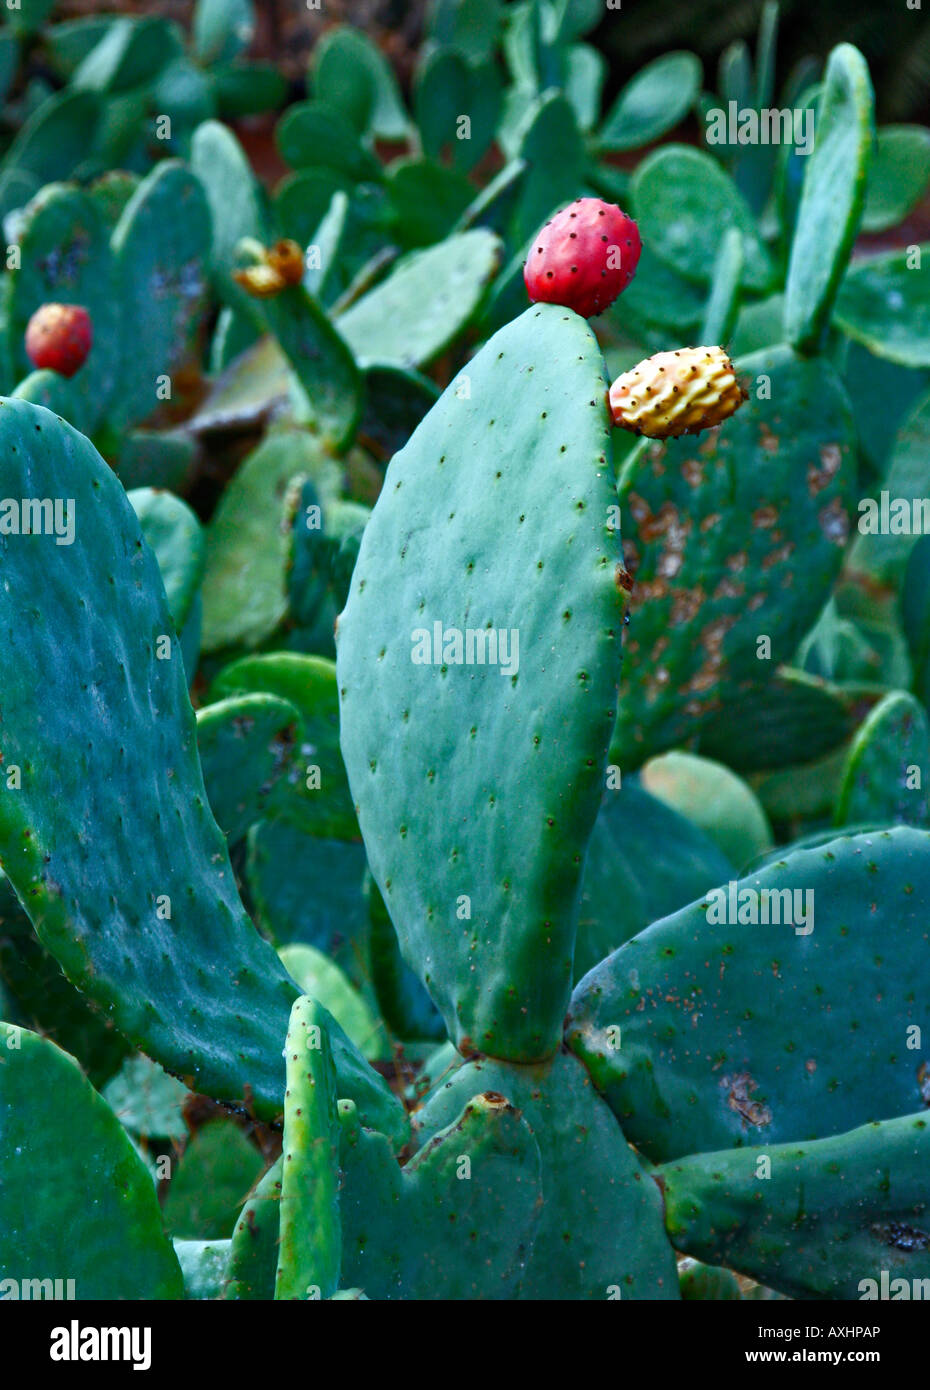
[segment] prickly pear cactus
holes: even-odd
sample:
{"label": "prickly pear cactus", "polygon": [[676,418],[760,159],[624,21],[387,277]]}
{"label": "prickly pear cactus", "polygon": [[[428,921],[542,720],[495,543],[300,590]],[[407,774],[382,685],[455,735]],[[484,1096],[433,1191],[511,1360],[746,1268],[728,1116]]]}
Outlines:
{"label": "prickly pear cactus", "polygon": [[[435,0],[416,54],[393,32],[308,18],[309,63],[267,51],[275,17],[251,0],[198,0],[189,26],[154,14],[61,15],[47,0],[21,0],[0,25],[0,207],[6,246],[0,301],[0,1298],[224,1301],[765,1301],[761,1322],[790,1300],[918,1298],[930,1285],[927,1174],[930,861],[930,295],[925,261],[930,135],[907,105],[921,53],[915,4],[840,25],[829,52],[782,72],[778,4],[766,0],[754,40],[737,6],[727,48],[701,23],[701,58],[679,44],[671,5],[643,47],[638,19],[587,0]],[[884,93],[864,54],[898,48],[901,80]]]}

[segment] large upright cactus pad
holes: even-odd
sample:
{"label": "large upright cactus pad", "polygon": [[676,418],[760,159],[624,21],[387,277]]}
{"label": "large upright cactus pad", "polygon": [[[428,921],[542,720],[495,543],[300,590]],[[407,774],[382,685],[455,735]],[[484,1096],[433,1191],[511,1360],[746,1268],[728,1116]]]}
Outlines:
{"label": "large upright cactus pad", "polygon": [[337,637],[343,752],[373,871],[399,934],[403,953],[429,988],[454,1038],[514,1061],[540,1059],[556,1048],[569,987],[581,864],[598,807],[617,684],[622,605],[617,585],[618,533],[608,527],[613,501],[603,363],[592,332],[571,310],[536,305],[489,341],[448,389],[389,467],[383,491],[366,530]]}

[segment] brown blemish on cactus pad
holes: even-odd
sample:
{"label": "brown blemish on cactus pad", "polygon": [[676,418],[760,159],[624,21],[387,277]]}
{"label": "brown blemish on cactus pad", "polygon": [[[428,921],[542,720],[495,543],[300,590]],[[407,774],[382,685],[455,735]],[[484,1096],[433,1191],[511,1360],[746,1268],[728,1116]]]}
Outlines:
{"label": "brown blemish on cactus pad", "polygon": [[919,1066],[917,1072],[917,1081],[922,1103],[926,1108],[930,1108],[930,1063],[924,1061]]}
{"label": "brown blemish on cactus pad", "polygon": [[762,423],[759,428],[759,447],[765,452],[773,455],[778,453],[780,446],[778,437],[770,430],[766,424]]}
{"label": "brown blemish on cactus pad", "polygon": [[842,458],[839,446],[835,444],[829,444],[821,446],[820,453],[821,466],[818,468],[814,463],[808,464],[807,475],[808,492],[812,497],[824,489],[839,470]]}
{"label": "brown blemish on cactus pad", "polygon": [[772,1117],[770,1108],[760,1102],[751,1100],[752,1095],[758,1088],[758,1084],[747,1071],[731,1077],[725,1075],[720,1082],[721,1088],[726,1090],[726,1103],[729,1108],[739,1114],[746,1126],[764,1127],[771,1123]]}

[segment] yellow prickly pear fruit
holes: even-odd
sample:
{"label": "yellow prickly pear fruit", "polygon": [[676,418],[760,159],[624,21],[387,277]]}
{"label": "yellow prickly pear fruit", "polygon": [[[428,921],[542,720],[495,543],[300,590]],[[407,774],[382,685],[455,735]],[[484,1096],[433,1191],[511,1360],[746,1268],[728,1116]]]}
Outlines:
{"label": "yellow prickly pear fruit", "polygon": [[702,346],[658,353],[620,376],[610,388],[609,401],[614,424],[638,434],[653,438],[664,438],[699,432],[719,425],[733,414],[748,397],[736,377],[732,363],[724,349],[718,346]]}

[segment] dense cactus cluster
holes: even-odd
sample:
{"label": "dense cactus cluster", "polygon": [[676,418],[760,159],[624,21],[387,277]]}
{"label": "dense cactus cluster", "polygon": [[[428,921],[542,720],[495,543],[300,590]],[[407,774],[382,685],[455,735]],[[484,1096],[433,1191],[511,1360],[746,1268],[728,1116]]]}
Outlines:
{"label": "dense cactus cluster", "polygon": [[[0,1297],[27,1297],[35,1279],[62,1279],[75,1299],[859,1299],[871,1281],[930,1279],[930,809],[930,544],[915,521],[930,489],[930,246],[874,250],[858,235],[897,228],[930,182],[928,131],[879,127],[865,59],[848,43],[792,74],[778,102],[797,118],[786,142],[715,142],[715,110],[772,108],[776,7],[767,5],[757,52],[728,49],[715,80],[684,51],[654,60],[600,113],[606,63],[586,37],[602,10],[579,0],[436,0],[407,106],[387,59],[361,32],[334,25],[314,50],[306,97],[280,112],[273,137],[288,173],[269,188],[253,173],[234,122],[286,102],[276,71],[247,57],[252,5],[199,0],[192,35],[167,20],[103,17],[57,22],[45,0],[25,0],[0,30],[0,90],[14,134],[0,162],[0,211],[8,244],[0,305],[0,1194]],[[703,141],[656,143],[694,116]],[[56,85],[28,77],[37,53]]]}

